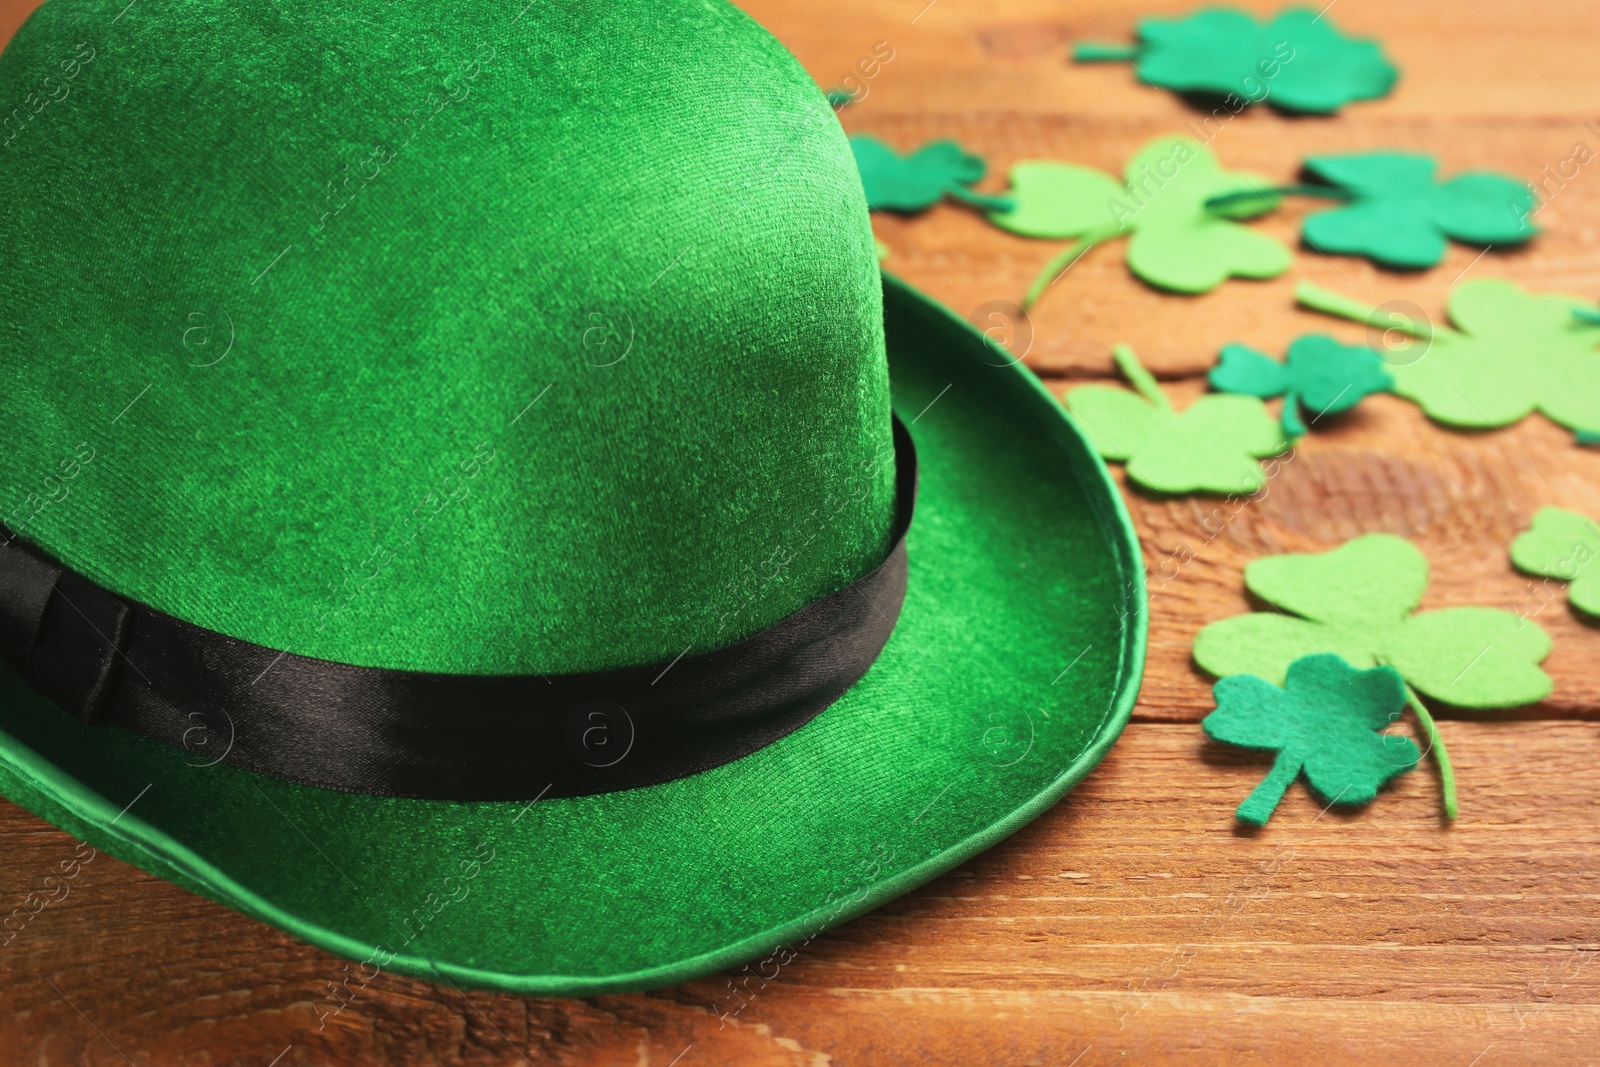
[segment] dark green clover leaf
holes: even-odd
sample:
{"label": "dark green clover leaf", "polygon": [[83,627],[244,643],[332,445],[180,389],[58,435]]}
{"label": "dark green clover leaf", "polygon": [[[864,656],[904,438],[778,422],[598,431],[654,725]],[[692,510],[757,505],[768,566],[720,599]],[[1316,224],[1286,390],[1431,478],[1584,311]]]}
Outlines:
{"label": "dark green clover leaf", "polygon": [[[1394,535],[1375,533],[1358,537],[1326,553],[1282,554],[1253,561],[1244,570],[1247,589],[1274,610],[1238,615],[1208,624],[1196,636],[1192,651],[1196,663],[1217,677],[1248,673],[1278,683],[1302,656],[1331,651],[1356,667],[1393,666],[1411,689],[1458,707],[1480,709],[1513,707],[1541,700],[1551,692],[1552,681],[1538,666],[1551,650],[1551,641],[1541,628],[1509,611],[1471,606],[1416,612],[1429,579],[1427,560],[1411,543]],[[1444,810],[1451,819],[1457,814],[1453,770],[1431,713],[1415,693],[1407,694],[1439,767]]]}
{"label": "dark green clover leaf", "polygon": [[1382,265],[1405,269],[1424,269],[1439,264],[1449,239],[1481,246],[1515,245],[1531,238],[1538,231],[1529,218],[1537,205],[1531,188],[1523,182],[1489,172],[1466,172],[1443,182],[1436,181],[1436,161],[1428,155],[1396,152],[1374,152],[1307,158],[1304,169],[1350,198],[1349,205],[1311,214],[1304,221],[1303,236],[1309,246],[1324,252],[1365,256]]}
{"label": "dark green clover leaf", "polygon": [[944,140],[931,142],[909,155],[901,156],[884,143],[868,135],[856,134],[849,139],[862,180],[869,208],[900,213],[916,213],[930,208],[946,195],[987,210],[1007,210],[1012,206],[1009,201],[972,192],[967,186],[981,179],[987,169],[984,160],[965,151],[954,141]]}
{"label": "dark green clover leaf", "polygon": [[1290,785],[1301,775],[1325,804],[1358,805],[1370,802],[1385,782],[1417,765],[1422,753],[1411,739],[1378,733],[1398,718],[1409,699],[1401,675],[1389,666],[1358,671],[1335,654],[1303,656],[1288,667],[1284,689],[1252,675],[1224,676],[1213,689],[1218,708],[1204,719],[1201,726],[1211,738],[1232,745],[1278,753],[1270,773],[1239,806],[1235,814],[1240,821],[1258,828],[1266,823]]}
{"label": "dark green clover leaf", "polygon": [[1325,335],[1307,335],[1294,340],[1288,348],[1286,362],[1280,363],[1246,346],[1231,343],[1221,350],[1219,364],[1209,372],[1210,385],[1223,392],[1244,394],[1264,398],[1286,396],[1281,420],[1285,433],[1295,437],[1307,431],[1298,413],[1301,405],[1315,413],[1312,422],[1327,414],[1347,411],[1366,396],[1391,389],[1394,381],[1384,369],[1380,355],[1365,346],[1345,345]]}
{"label": "dark green clover leaf", "polygon": [[1073,52],[1077,60],[1135,60],[1141,81],[1181,93],[1222,97],[1233,112],[1250,103],[1267,103],[1282,111],[1318,114],[1331,113],[1350,101],[1382,97],[1399,76],[1376,42],[1345,37],[1325,15],[1306,8],[1287,9],[1265,26],[1248,13],[1226,8],[1204,8],[1182,19],[1147,18],[1138,27],[1139,44],[1134,47],[1080,44]]}

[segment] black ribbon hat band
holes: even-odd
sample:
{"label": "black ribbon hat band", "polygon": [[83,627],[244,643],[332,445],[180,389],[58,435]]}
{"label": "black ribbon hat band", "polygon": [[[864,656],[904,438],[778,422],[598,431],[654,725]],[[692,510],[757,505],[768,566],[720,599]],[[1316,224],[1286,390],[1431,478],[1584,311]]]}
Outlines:
{"label": "black ribbon hat band", "polygon": [[663,663],[570,675],[470,676],[363,667],[305,657],[235,639],[116,596],[14,539],[0,551],[0,655],[32,688],[87,723],[116,725],[190,751],[194,765],[221,762],[303,784],[366,794],[458,800],[512,800],[591,795],[674,780],[736,760],[793,732],[833,703],[868,670],[888,639],[900,612],[908,576],[904,542],[916,490],[916,458],[908,432],[895,420],[897,511],[891,553],[869,574],[733,645]]}

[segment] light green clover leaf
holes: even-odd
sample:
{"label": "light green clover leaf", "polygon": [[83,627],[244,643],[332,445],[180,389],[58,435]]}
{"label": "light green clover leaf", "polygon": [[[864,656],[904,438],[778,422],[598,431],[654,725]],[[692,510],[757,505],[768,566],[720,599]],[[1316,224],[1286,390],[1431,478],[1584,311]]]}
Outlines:
{"label": "light green clover leaf", "polygon": [[1535,410],[1573,431],[1593,431],[1600,426],[1600,326],[1575,314],[1589,306],[1576,297],[1529,293],[1507,280],[1487,279],[1461,283],[1451,293],[1448,312],[1457,329],[1404,320],[1307,283],[1296,288],[1297,299],[1308,306],[1385,329],[1396,329],[1428,341],[1405,359],[1391,360],[1388,370],[1395,382],[1394,392],[1418,403],[1432,419],[1465,429],[1508,426]]}
{"label": "light green clover leaf", "polygon": [[1321,554],[1289,554],[1255,560],[1245,568],[1245,583],[1251,592],[1278,610],[1234,616],[1205,626],[1196,637],[1192,654],[1199,665],[1214,675],[1252,674],[1279,684],[1290,663],[1309,653],[1333,652],[1360,669],[1383,664],[1393,666],[1415,690],[1458,707],[1481,709],[1511,707],[1539,701],[1550,693],[1552,681],[1538,666],[1552,648],[1549,638],[1539,627],[1505,610],[1464,606],[1414,613],[1428,582],[1428,564],[1420,552],[1406,540],[1387,534],[1368,534]]}
{"label": "light green clover leaf", "polygon": [[[1257,175],[1223,170],[1208,148],[1192,138],[1168,137],[1149,142],[1126,164],[1124,185],[1094,168],[1047,161],[1024,161],[1010,170],[1012,210],[990,212],[989,219],[1001,228],[1029,237],[1078,240],[1048,265],[1023,304],[1029,307],[1058,272],[1094,244],[1124,234],[1131,235],[1126,256],[1130,270],[1150,285],[1185,293],[1206,293],[1231,276],[1266,279],[1281,274],[1290,265],[1290,251],[1278,241],[1237,224],[1231,219],[1252,218],[1274,208],[1277,201],[1270,193],[1250,195],[1268,184]],[[1230,196],[1226,209],[1206,208],[1207,199]]]}
{"label": "light green clover leaf", "polygon": [[1600,526],[1584,515],[1556,507],[1545,507],[1535,514],[1530,529],[1515,538],[1510,549],[1510,557],[1515,566],[1526,573],[1568,581],[1568,597],[1572,607],[1600,619],[1600,565],[1595,562],[1600,556]]}
{"label": "light green clover leaf", "polygon": [[1258,459],[1279,454],[1288,447],[1278,427],[1259,398],[1226,394],[1206,395],[1181,412],[1176,411],[1127,346],[1116,346],[1117,360],[1140,393],[1109,386],[1085,385],[1070,391],[1066,398],[1068,410],[1104,459],[1125,462],[1130,480],[1148,489],[1168,493],[1254,493],[1266,482]]}

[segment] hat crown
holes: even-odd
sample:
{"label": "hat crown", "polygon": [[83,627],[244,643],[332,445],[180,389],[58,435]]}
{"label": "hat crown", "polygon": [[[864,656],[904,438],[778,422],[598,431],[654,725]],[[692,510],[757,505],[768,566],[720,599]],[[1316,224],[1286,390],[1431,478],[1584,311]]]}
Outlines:
{"label": "hat crown", "polygon": [[895,490],[879,282],[863,196],[846,141],[817,87],[765,31],[724,3],[619,0],[591,10],[450,3],[196,1],[127,9],[117,0],[48,0],[0,58],[0,101],[19,102],[0,138],[0,223],[11,247],[0,269],[6,450],[1,520],[101,586],[203,626],[303,655],[383,667],[474,673],[570,672],[652,661],[727,644],[860,577],[887,552]]}

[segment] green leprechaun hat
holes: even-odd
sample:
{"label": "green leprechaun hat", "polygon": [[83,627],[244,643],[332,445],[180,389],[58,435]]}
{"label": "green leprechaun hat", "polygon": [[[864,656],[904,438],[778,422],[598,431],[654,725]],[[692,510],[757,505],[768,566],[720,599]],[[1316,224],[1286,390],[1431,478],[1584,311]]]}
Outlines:
{"label": "green leprechaun hat", "polygon": [[111,854],[372,968],[530,994],[586,994],[671,983],[796,945],[989,847],[1050,806],[1105,754],[1131,711],[1145,648],[1142,570],[1128,519],[1101,463],[1035,378],[964,323],[878,270],[863,195],[846,140],[821,92],[768,34],[726,3],[622,0],[596,6],[243,0],[46,0],[0,58],[0,100],[15,102],[0,155],[5,449],[0,506],[0,792]]}

